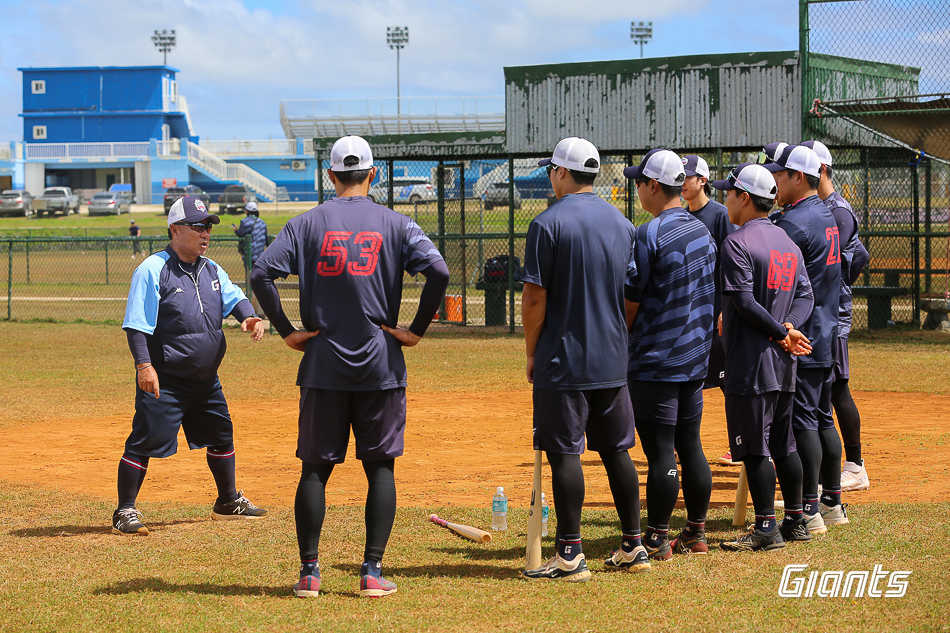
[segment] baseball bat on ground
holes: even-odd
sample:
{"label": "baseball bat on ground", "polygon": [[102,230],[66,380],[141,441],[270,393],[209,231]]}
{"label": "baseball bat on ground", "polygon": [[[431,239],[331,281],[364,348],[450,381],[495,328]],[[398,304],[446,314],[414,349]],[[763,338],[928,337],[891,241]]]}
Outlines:
{"label": "baseball bat on ground", "polygon": [[746,518],[749,496],[748,482],[745,464],[743,463],[740,469],[735,500],[733,520],[733,526],[744,526]]}
{"label": "baseball bat on ground", "polygon": [[528,522],[525,569],[530,570],[539,568],[541,564],[542,549],[541,544],[542,521],[541,490],[542,450],[535,450],[534,471]]}
{"label": "baseball bat on ground", "polygon": [[477,543],[486,544],[490,543],[492,539],[492,535],[487,532],[468,525],[453,523],[440,518],[436,514],[432,514],[428,517],[430,521],[448,530],[460,538],[471,540]]}

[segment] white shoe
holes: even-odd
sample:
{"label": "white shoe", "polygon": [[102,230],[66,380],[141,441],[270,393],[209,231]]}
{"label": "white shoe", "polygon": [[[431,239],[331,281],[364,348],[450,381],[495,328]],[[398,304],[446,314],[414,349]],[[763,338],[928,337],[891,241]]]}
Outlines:
{"label": "white shoe", "polygon": [[822,518],[824,526],[830,526],[847,524],[850,522],[845,509],[845,503],[830,507],[820,502],[819,507],[819,512]]}
{"label": "white shoe", "polygon": [[845,461],[841,475],[841,488],[842,492],[851,491],[867,490],[870,486],[868,476],[865,467],[851,462]]}
{"label": "white shoe", "polygon": [[803,516],[806,526],[810,533],[823,534],[827,532],[827,528],[824,523],[823,517],[819,512],[812,515],[804,514]]}

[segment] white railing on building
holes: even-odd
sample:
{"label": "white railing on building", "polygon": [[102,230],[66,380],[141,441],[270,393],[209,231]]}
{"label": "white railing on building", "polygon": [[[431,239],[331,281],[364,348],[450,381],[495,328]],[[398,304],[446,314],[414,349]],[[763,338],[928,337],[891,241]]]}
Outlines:
{"label": "white railing on building", "polygon": [[9,160],[12,155],[11,150],[9,145],[0,145],[0,160]]}
{"label": "white railing on building", "polygon": [[277,188],[275,183],[258,172],[241,163],[228,163],[202,147],[189,141],[187,145],[188,153],[188,159],[217,179],[224,181],[237,181],[272,201],[276,198]]}
{"label": "white railing on building", "polygon": [[234,139],[217,141],[204,140],[200,142],[201,147],[219,156],[245,156],[258,157],[281,156],[295,156],[297,143],[294,139],[243,140]]}
{"label": "white railing on building", "polygon": [[280,119],[287,137],[330,136],[348,134],[374,134],[491,131],[505,130],[505,96],[468,97],[431,97],[317,100],[285,100],[280,102]]}
{"label": "white railing on building", "polygon": [[220,180],[228,180],[228,164],[222,159],[198,145],[190,141],[187,143],[188,155],[188,159],[198,165],[211,175]]}
{"label": "white railing on building", "polygon": [[139,142],[87,143],[56,143],[42,144],[30,143],[26,144],[26,159],[56,159],[60,160],[109,158],[122,159],[148,158],[150,154],[150,142]]}
{"label": "white railing on building", "polygon": [[180,139],[174,138],[166,141],[160,140],[156,142],[156,153],[158,157],[166,158],[175,157],[180,157],[181,151],[181,144]]}

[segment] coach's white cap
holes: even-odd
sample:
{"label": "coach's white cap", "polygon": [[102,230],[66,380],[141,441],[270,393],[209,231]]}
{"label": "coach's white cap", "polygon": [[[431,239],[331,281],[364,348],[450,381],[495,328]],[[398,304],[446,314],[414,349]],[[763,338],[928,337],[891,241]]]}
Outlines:
{"label": "coach's white cap", "polygon": [[[568,137],[559,141],[554,150],[552,157],[543,159],[538,162],[538,166],[546,166],[552,164],[569,170],[590,173],[598,173],[600,168],[600,160],[599,153],[595,146],[585,139],[577,137]],[[596,165],[589,167],[585,164],[591,159],[596,160]]]}
{"label": "coach's white cap", "polygon": [[701,176],[708,179],[710,175],[709,167],[706,161],[697,155],[685,155],[682,159],[686,176]]}
{"label": "coach's white cap", "polygon": [[670,186],[681,186],[685,181],[686,175],[682,159],[672,151],[664,149],[653,149],[646,154],[639,166],[628,166],[623,171],[624,176],[629,179],[640,179],[644,178],[653,179]]}
{"label": "coach's white cap", "polygon": [[174,202],[170,208],[167,220],[169,226],[178,222],[199,223],[208,221],[212,224],[217,224],[221,222],[218,216],[209,214],[203,202],[200,198],[193,196],[183,196]]}
{"label": "coach's white cap", "polygon": [[823,165],[833,165],[831,153],[828,147],[819,141],[810,140],[802,143],[801,145],[812,149],[816,154]]}
{"label": "coach's white cap", "polygon": [[726,180],[712,181],[708,184],[719,190],[733,190],[745,191],[753,195],[768,199],[773,200],[777,193],[777,187],[772,173],[763,166],[755,163],[742,163],[733,169]]}
{"label": "coach's white cap", "polygon": [[[360,136],[351,135],[342,137],[335,142],[331,149],[330,157],[331,165],[330,169],[335,172],[352,171],[370,169],[373,165],[373,156],[369,144]],[[351,160],[349,165],[345,164],[349,157],[354,157],[356,161]]]}
{"label": "coach's white cap", "polygon": [[787,169],[801,172],[816,177],[820,176],[821,166],[821,162],[815,151],[807,147],[800,145],[790,145],[782,151],[780,156],[776,157],[775,162],[764,165],[765,168],[772,172],[782,171]]}

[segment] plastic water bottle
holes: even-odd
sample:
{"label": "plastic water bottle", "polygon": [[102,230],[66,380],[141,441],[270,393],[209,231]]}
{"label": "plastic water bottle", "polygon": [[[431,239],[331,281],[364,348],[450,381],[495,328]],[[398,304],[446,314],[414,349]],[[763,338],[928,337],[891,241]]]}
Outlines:
{"label": "plastic water bottle", "polygon": [[503,531],[507,529],[507,518],[508,500],[504,493],[504,488],[499,485],[492,501],[492,529],[498,531]]}
{"label": "plastic water bottle", "polygon": [[544,537],[548,536],[548,529],[549,507],[546,501],[544,492],[541,495],[541,507],[542,525],[541,536]]}

